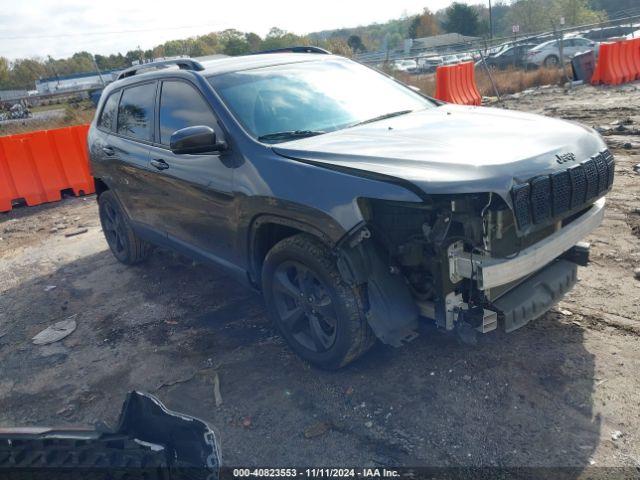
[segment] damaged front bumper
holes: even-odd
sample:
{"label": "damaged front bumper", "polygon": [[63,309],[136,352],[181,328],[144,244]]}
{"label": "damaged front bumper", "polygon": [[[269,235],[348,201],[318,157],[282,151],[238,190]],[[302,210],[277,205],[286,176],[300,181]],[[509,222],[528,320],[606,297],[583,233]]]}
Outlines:
{"label": "damaged front bumper", "polygon": [[474,255],[455,248],[450,251],[449,260],[450,278],[454,282],[464,279],[472,279],[476,281],[478,289],[486,290],[513,282],[526,277],[536,272],[569,250],[598,227],[602,223],[604,216],[605,199],[601,198],[583,215],[543,240],[521,251],[512,258],[496,258],[480,255]]}
{"label": "damaged front bumper", "polygon": [[493,306],[501,312],[504,330],[508,333],[520,328],[545,313],[561,300],[575,285],[577,281],[577,265],[567,260],[557,260],[544,268],[504,295],[494,302]]}

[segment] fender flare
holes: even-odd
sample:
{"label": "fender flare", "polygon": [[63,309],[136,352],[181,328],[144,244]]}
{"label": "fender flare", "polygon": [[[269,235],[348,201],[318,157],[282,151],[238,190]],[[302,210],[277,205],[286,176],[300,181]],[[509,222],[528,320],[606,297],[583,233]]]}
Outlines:
{"label": "fender flare", "polygon": [[317,238],[331,248],[335,247],[336,243],[320,229],[306,222],[301,221],[273,214],[260,214],[253,219],[250,224],[248,233],[247,254],[249,269],[249,275],[251,280],[255,282],[259,275],[259,269],[258,260],[255,254],[257,233],[262,225],[269,224],[274,224],[289,227],[311,235]]}

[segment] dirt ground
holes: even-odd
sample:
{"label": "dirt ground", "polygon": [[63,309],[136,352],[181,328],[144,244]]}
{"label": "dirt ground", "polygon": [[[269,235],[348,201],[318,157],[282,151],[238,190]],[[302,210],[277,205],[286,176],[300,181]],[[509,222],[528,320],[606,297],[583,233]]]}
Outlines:
{"label": "dirt ground", "polygon": [[[108,250],[100,229],[94,197],[72,198],[46,206],[15,209],[0,219],[0,425],[90,425],[99,420],[114,422],[126,393],[134,388],[155,394],[171,408],[203,418],[213,426],[219,437],[225,465],[281,466],[439,466],[578,467],[571,475],[585,475],[599,467],[626,467],[631,475],[640,475],[640,285],[633,272],[640,266],[640,176],[632,168],[640,162],[640,84],[614,88],[581,87],[567,94],[559,88],[543,88],[505,99],[505,106],[579,121],[600,128],[617,158],[615,187],[609,197],[606,221],[592,236],[592,266],[580,269],[580,281],[574,292],[553,311],[513,334],[493,333],[482,337],[478,347],[465,346],[425,324],[419,337],[401,350],[379,344],[363,359],[336,373],[314,370],[293,355],[269,324],[260,297],[222,274],[164,251],[156,251],[148,263],[130,269],[117,263]],[[77,330],[64,340],[45,346],[32,345],[31,338],[47,326],[71,316],[78,322]],[[213,384],[218,375],[223,403],[216,408]],[[80,228],[88,232],[66,237]],[[601,469],[614,477],[620,471]]]}

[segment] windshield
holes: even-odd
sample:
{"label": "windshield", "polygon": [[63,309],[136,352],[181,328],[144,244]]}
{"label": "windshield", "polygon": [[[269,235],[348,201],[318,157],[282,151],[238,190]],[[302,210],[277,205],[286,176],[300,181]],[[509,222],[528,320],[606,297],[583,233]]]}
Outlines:
{"label": "windshield", "polygon": [[[433,102],[379,73],[354,62],[342,59],[333,59],[281,65],[231,73],[210,77],[209,81],[236,118],[252,136],[269,143],[276,143],[298,138],[301,133],[318,134],[334,131],[396,112],[407,112],[436,107]],[[292,136],[275,135],[283,132],[292,132]]]}

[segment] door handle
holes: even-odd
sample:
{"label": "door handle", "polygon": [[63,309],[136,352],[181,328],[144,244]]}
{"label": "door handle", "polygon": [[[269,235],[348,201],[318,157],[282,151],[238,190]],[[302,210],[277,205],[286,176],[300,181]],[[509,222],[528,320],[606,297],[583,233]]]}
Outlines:
{"label": "door handle", "polygon": [[115,154],[115,150],[112,147],[106,146],[101,148],[104,154],[108,156],[112,156]]}
{"label": "door handle", "polygon": [[164,170],[169,168],[170,166],[164,160],[160,159],[151,159],[150,164],[154,167],[159,170]]}

